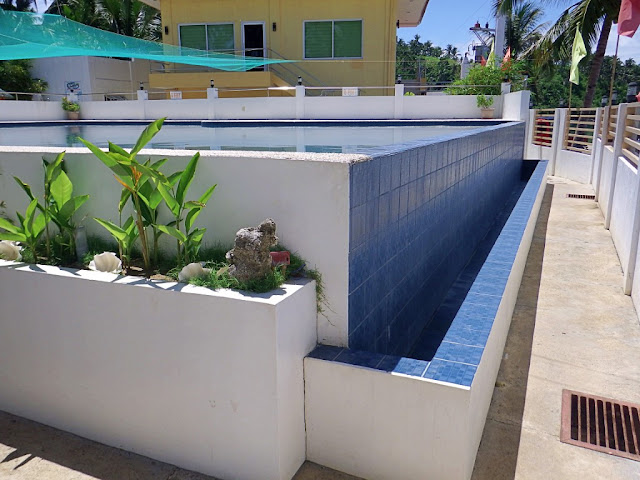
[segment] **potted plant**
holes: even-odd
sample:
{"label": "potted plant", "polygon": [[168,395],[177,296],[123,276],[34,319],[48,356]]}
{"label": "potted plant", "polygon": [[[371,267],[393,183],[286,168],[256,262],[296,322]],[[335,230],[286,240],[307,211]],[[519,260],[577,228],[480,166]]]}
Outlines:
{"label": "potted plant", "polygon": [[494,115],[494,110],[495,110],[492,106],[494,101],[494,97],[490,95],[484,95],[480,94],[482,95],[477,95],[477,105],[481,110],[481,119],[492,119]]}
{"label": "potted plant", "polygon": [[68,100],[67,97],[63,97],[62,102],[62,106],[63,110],[67,112],[67,118],[70,120],[78,120],[79,118],[80,105],[76,102]]}

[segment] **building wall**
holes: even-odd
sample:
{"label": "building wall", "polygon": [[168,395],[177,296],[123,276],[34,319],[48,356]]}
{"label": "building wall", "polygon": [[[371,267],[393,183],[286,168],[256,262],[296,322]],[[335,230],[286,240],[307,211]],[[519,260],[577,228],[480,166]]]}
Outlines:
{"label": "building wall", "polygon": [[465,134],[398,153],[394,153],[350,165],[349,315],[349,348],[405,356],[441,301],[444,295],[485,234],[519,178],[523,153],[525,129],[524,122],[488,128],[472,134]]}
{"label": "building wall", "polygon": [[[163,38],[164,43],[179,45],[178,24],[234,22],[235,46],[236,50],[242,49],[242,22],[265,22],[266,46],[285,58],[298,61],[296,65],[315,76],[327,86],[357,85],[362,86],[378,86],[393,85],[395,72],[396,0],[330,0],[320,1],[280,0],[197,0],[190,2],[179,0],[162,0],[162,24],[170,30]],[[330,61],[322,60],[304,60],[303,43],[303,20],[337,20],[342,19],[363,19],[363,59]],[[208,80],[201,87],[208,87]],[[276,23],[276,32],[271,28]]]}

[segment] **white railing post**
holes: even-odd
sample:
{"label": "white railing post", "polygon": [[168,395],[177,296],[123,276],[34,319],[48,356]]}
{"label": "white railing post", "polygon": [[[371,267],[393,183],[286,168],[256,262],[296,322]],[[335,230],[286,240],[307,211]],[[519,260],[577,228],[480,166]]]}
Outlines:
{"label": "white railing post", "polygon": [[589,184],[593,184],[595,162],[597,153],[596,150],[598,135],[601,127],[602,113],[602,109],[598,108],[596,111],[596,115],[594,129],[592,138],[591,153],[591,164],[589,178]]}
{"label": "white railing post", "polygon": [[209,100],[213,100],[219,98],[219,92],[218,88],[214,87],[210,87],[208,88],[207,89],[207,99]]}
{"label": "white railing post", "polygon": [[[525,139],[524,153],[525,159],[530,159],[529,148],[530,145],[535,146],[533,145],[535,124],[535,109],[529,109],[529,119],[527,123]],[[541,161],[541,155],[539,154],[537,159]],[[543,147],[537,147],[540,149]]]}
{"label": "white railing post", "polygon": [[304,104],[306,96],[305,89],[304,85],[295,85],[296,111],[296,119],[300,119],[304,118],[305,109]]}
{"label": "white railing post", "polygon": [[558,152],[562,149],[565,132],[565,127],[566,109],[555,109],[554,122],[552,133],[552,153],[550,173],[551,175],[555,175]]}
{"label": "white railing post", "polygon": [[394,97],[394,119],[400,119],[403,117],[404,105],[403,103],[405,99],[404,96],[404,84],[395,84]]}
{"label": "white railing post", "polygon": [[148,99],[148,91],[146,90],[138,90],[136,91],[137,95],[137,100],[140,101],[147,101]]}
{"label": "white railing post", "polygon": [[604,155],[604,151],[607,141],[609,133],[610,111],[611,106],[607,106],[603,109],[602,118],[602,122],[605,122],[603,135],[601,139],[601,142],[598,154],[599,158],[598,171],[598,180],[595,186],[595,201],[599,202],[600,187],[602,180],[602,170]]}
{"label": "white railing post", "polygon": [[618,110],[618,116],[616,124],[616,132],[613,145],[613,157],[609,195],[607,210],[605,216],[605,227],[608,231],[610,227],[613,202],[618,163],[618,159],[621,154],[624,140],[627,111],[627,104],[620,104]]}

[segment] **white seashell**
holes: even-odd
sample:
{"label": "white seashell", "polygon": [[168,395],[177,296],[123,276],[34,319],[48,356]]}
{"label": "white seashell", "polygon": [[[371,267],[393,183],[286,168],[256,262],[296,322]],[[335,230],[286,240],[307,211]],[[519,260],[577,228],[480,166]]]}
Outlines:
{"label": "white seashell", "polygon": [[90,262],[89,267],[92,270],[103,272],[114,273],[122,273],[122,264],[120,260],[115,253],[111,252],[103,252],[103,253],[95,255],[93,260]]}
{"label": "white seashell", "polygon": [[12,261],[20,261],[22,258],[20,253],[22,248],[15,242],[6,240],[2,240],[0,243],[0,259]]}
{"label": "white seashell", "polygon": [[202,277],[211,274],[211,269],[203,267],[200,263],[191,263],[182,268],[179,274],[178,278],[180,282],[189,282],[190,279]]}

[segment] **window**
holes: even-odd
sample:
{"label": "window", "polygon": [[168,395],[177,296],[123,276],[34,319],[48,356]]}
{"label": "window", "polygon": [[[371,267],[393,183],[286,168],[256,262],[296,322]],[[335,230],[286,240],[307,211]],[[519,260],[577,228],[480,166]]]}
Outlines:
{"label": "window", "polygon": [[309,59],[318,58],[362,58],[362,20],[337,20],[335,21],[304,21],[304,57]]}
{"label": "window", "polygon": [[180,25],[179,30],[180,46],[204,50],[232,53],[235,48],[234,33],[234,26],[231,22],[224,24],[208,24],[186,25]]}

